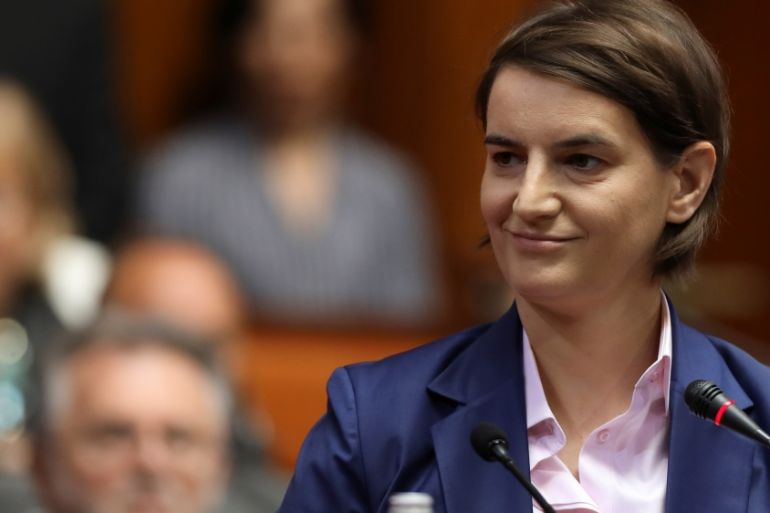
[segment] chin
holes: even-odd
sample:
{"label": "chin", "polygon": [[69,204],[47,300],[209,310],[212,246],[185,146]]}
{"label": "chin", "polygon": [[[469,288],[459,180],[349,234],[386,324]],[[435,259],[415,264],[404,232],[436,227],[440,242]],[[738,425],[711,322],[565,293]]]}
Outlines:
{"label": "chin", "polygon": [[142,494],[132,498],[128,510],[132,513],[171,513],[174,511],[185,511],[179,508],[182,501],[169,500],[169,496],[163,496],[152,494]]}
{"label": "chin", "polygon": [[533,304],[549,305],[556,306],[575,299],[581,295],[581,291],[586,292],[586,286],[581,286],[577,280],[562,273],[552,270],[552,272],[516,272],[506,276],[508,283],[516,297]]}

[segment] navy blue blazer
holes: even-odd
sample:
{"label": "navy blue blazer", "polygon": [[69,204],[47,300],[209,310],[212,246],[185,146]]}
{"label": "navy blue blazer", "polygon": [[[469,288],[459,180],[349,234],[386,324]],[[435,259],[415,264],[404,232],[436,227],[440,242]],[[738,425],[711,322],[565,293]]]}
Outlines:
{"label": "navy blue blazer", "polygon": [[[378,362],[353,365],[336,370],[328,383],[329,411],[310,432],[303,446],[293,478],[279,513],[386,513],[389,494],[405,491],[424,491],[434,496],[436,513],[469,513],[532,512],[532,498],[501,465],[482,461],[470,446],[469,433],[480,420],[498,423],[509,435],[511,455],[524,472],[529,469],[522,357],[521,325],[515,306],[496,323],[474,328]],[[700,333],[680,322],[672,309],[673,359],[670,399],[670,431],[666,513],[766,513],[770,511],[770,451],[690,414],[683,399],[684,388],[694,379],[713,380],[763,427],[770,430],[770,370],[727,342]]]}

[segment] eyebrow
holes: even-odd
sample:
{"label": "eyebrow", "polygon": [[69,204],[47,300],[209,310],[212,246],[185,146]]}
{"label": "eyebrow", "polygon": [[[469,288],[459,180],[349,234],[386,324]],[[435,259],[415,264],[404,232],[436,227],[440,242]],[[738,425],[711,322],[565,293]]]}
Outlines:
{"label": "eyebrow", "polygon": [[[584,146],[597,145],[611,147],[618,146],[608,139],[597,134],[581,134],[558,142],[553,145],[556,148],[571,148]],[[484,143],[488,145],[493,145],[507,147],[524,147],[525,145],[510,138],[497,134],[489,134],[484,138]]]}
{"label": "eyebrow", "polygon": [[617,145],[608,139],[596,134],[581,134],[559,142],[553,145],[558,148],[570,148],[583,146],[596,145],[612,147]]}
{"label": "eyebrow", "polygon": [[494,134],[487,134],[484,139],[484,144],[489,145],[493,145],[507,147],[522,147],[522,144],[502,135]]}

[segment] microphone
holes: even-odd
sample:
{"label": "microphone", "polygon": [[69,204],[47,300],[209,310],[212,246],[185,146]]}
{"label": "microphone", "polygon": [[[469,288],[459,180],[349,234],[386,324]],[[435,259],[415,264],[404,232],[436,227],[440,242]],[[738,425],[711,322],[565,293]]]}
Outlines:
{"label": "microphone", "polygon": [[701,418],[709,420],[718,426],[723,426],[766,447],[770,448],[770,436],[765,432],[742,410],[734,405],[735,401],[728,399],[720,388],[712,382],[705,380],[695,380],[688,385],[684,395],[685,401],[692,413]]}
{"label": "microphone", "polygon": [[486,422],[480,422],[472,431],[470,437],[471,443],[478,455],[485,460],[490,461],[497,461],[503,464],[516,478],[542,508],[545,513],[555,513],[554,509],[545,499],[534,485],[521,472],[515,465],[507,450],[508,444],[506,434],[501,428],[494,424]]}

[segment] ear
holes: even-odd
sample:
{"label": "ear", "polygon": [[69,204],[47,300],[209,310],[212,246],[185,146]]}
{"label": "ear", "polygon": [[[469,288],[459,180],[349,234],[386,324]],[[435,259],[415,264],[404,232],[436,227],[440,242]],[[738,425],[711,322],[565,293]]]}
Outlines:
{"label": "ear", "polygon": [[670,223],[679,224],[685,222],[691,218],[701,204],[708,190],[712,180],[717,160],[715,148],[709,141],[699,141],[688,146],[682,154],[679,161],[671,170],[674,174],[675,187],[669,203],[669,208],[665,219]]}

